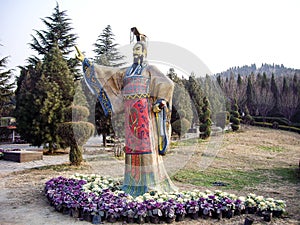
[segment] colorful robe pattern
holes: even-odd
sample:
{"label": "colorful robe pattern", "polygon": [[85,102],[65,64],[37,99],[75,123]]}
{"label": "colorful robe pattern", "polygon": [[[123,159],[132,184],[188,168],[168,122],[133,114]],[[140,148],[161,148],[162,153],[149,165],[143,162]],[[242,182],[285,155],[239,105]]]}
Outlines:
{"label": "colorful robe pattern", "polygon": [[[172,191],[176,190],[164,167],[162,157],[159,153],[158,140],[158,129],[155,115],[152,110],[153,104],[158,100],[163,99],[168,102],[168,105],[172,106],[172,97],[174,85],[172,81],[159,71],[156,67],[145,64],[143,66],[131,67],[127,69],[119,69],[100,66],[91,64],[86,58],[83,63],[83,67],[85,75],[85,79],[92,93],[96,94],[107,112],[118,113],[124,110],[125,150],[125,164],[124,179],[122,188],[125,192],[135,196],[141,195],[152,190],[157,191]],[[169,122],[171,110],[167,108],[167,118],[164,122],[169,132],[171,128]]]}

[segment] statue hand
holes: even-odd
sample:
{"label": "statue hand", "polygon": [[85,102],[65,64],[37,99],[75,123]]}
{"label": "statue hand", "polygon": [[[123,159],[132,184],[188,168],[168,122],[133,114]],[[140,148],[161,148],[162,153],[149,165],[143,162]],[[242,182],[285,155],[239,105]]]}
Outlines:
{"label": "statue hand", "polygon": [[85,57],[81,51],[79,50],[77,46],[75,46],[75,48],[77,52],[77,54],[75,54],[75,57],[82,62],[83,62]]}
{"label": "statue hand", "polygon": [[162,101],[153,105],[153,110],[152,108],[153,112],[157,113],[161,111],[163,107],[167,104],[165,100],[162,100]]}

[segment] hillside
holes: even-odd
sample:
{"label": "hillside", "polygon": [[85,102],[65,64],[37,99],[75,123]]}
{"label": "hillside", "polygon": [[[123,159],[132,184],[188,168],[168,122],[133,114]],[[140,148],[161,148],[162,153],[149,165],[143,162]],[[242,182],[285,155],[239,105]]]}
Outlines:
{"label": "hillside", "polygon": [[295,73],[300,75],[300,69],[288,68],[283,65],[284,64],[279,65],[273,64],[262,64],[259,68],[255,63],[251,65],[238,66],[230,68],[223,72],[215,74],[215,76],[228,77],[232,74],[236,75],[240,74],[242,76],[246,76],[252,74],[256,74],[260,73],[261,74],[265,73],[269,76],[273,73],[276,77],[281,76],[293,76],[296,74]]}

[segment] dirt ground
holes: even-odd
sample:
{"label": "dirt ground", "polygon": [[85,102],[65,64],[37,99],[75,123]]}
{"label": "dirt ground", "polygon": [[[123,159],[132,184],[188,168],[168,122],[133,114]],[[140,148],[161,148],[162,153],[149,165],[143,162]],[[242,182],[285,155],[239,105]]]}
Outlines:
{"label": "dirt ground", "polygon": [[[165,161],[166,169],[171,175],[183,167],[196,169],[200,172],[208,168],[214,168],[239,169],[245,171],[259,169],[284,168],[289,167],[298,170],[298,166],[300,158],[300,134],[283,131],[249,127],[244,127],[241,132],[235,133],[227,133],[217,137],[213,137],[208,141],[192,147],[179,147],[166,156]],[[118,160],[114,158],[112,152],[106,153],[93,154],[93,158],[87,151],[85,156],[89,155],[89,159],[79,168],[67,166],[51,166],[15,172],[9,174],[1,177],[0,188],[0,225],[22,224],[27,225],[38,225],[43,224],[52,225],[75,224],[92,224],[87,222],[75,219],[57,212],[48,203],[46,198],[44,197],[43,190],[45,182],[54,177],[61,176],[69,176],[75,173],[98,173],[118,177],[122,177],[124,164],[123,160]],[[299,170],[295,174],[295,182],[291,182],[284,180],[281,182],[273,182],[275,179],[258,184],[260,185],[245,187],[239,191],[227,189],[226,191],[240,195],[245,195],[249,193],[254,193],[268,197],[272,197],[276,199],[282,199],[286,201],[288,214],[284,218],[278,219],[273,219],[270,223],[263,222],[261,218],[256,216],[251,215],[255,220],[253,224],[300,224],[300,191]],[[187,220],[183,222],[178,222],[174,224],[244,224],[246,214],[229,219],[222,219],[221,221],[211,220]],[[180,189],[207,189],[207,187],[201,187],[175,182]],[[215,190],[215,186],[208,189]]]}

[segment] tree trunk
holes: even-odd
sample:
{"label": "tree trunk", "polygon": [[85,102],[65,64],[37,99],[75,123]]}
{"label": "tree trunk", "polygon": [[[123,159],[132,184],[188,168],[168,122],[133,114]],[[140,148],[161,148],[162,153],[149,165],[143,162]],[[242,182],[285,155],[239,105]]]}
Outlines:
{"label": "tree trunk", "polygon": [[80,165],[83,160],[82,153],[82,146],[74,145],[73,144],[70,148],[69,159],[72,165],[76,165],[76,166]]}
{"label": "tree trunk", "polygon": [[106,140],[107,134],[102,134],[103,138],[103,146],[106,147]]}

